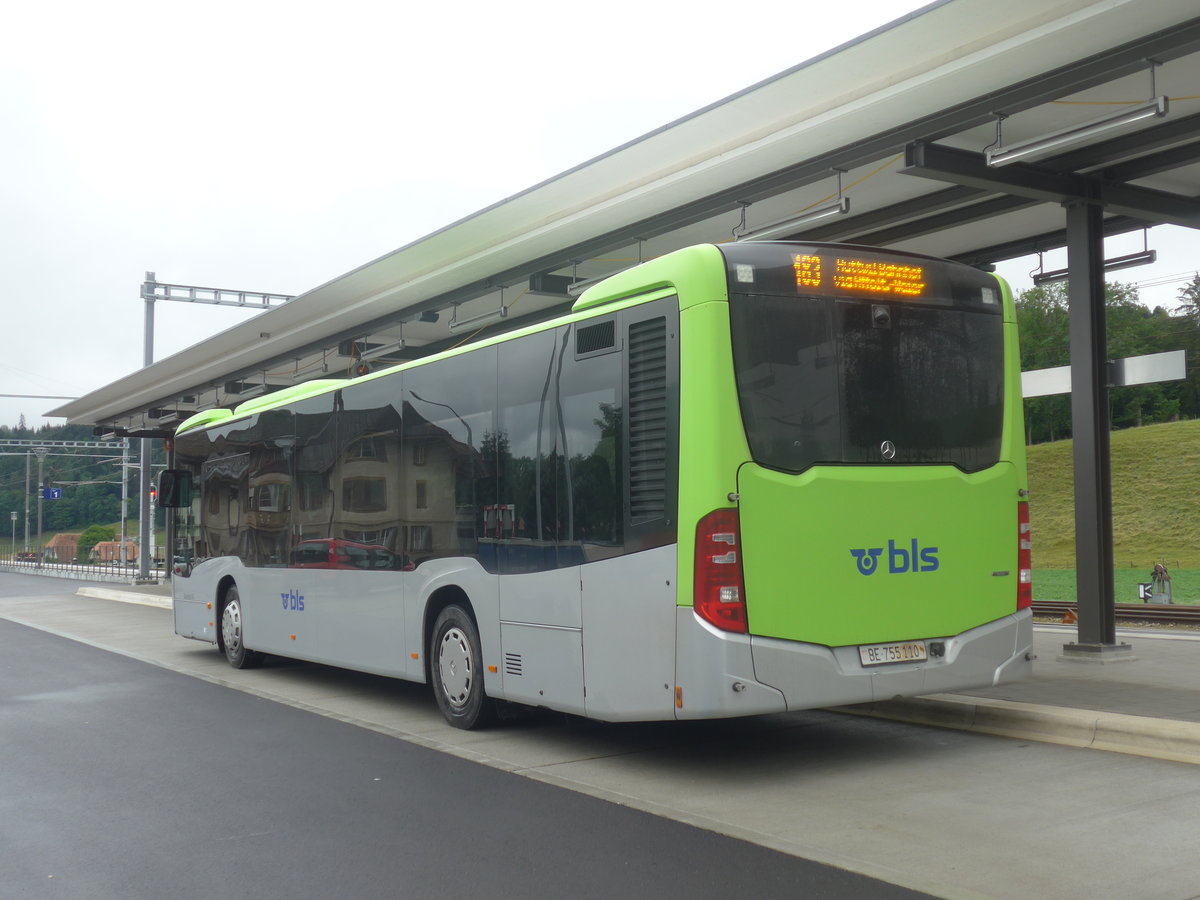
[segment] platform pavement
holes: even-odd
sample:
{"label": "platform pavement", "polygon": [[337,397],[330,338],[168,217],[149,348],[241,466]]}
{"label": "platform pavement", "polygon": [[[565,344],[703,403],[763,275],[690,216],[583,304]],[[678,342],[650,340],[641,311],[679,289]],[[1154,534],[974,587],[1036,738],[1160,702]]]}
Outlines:
{"label": "platform pavement", "polygon": [[[1034,636],[1034,674],[1031,679],[996,687],[838,708],[840,712],[874,716],[936,726],[1200,764],[1200,633],[1144,629],[1119,631],[1119,640],[1132,646],[1134,660],[1098,663],[1062,659],[1062,646],[1077,639],[1074,627],[1037,625]],[[79,588],[80,596],[170,608],[170,585],[164,584]]]}

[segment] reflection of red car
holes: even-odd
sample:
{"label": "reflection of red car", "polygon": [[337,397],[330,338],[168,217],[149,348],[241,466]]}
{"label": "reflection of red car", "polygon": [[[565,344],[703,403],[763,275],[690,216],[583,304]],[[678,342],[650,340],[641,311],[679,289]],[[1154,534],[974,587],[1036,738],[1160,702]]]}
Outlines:
{"label": "reflection of red car", "polygon": [[365,544],[338,539],[317,539],[300,542],[292,551],[289,566],[299,568],[389,570],[412,571],[415,567],[412,562],[380,545]]}

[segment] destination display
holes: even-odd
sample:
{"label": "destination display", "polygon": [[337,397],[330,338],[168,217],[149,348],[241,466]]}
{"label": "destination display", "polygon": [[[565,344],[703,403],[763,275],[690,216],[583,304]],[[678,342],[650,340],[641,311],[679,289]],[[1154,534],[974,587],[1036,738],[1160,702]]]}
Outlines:
{"label": "destination display", "polygon": [[794,254],[793,261],[797,286],[804,288],[821,288],[827,283],[835,288],[858,294],[862,293],[919,297],[923,296],[927,286],[924,266],[883,260],[870,260],[859,257],[835,256],[827,259],[815,254]]}
{"label": "destination display", "polygon": [[944,306],[965,307],[984,312],[1001,314],[1000,284],[992,274],[955,262],[879,248],[780,242],[755,242],[724,245],[720,248],[726,258],[730,293],[892,300]]}

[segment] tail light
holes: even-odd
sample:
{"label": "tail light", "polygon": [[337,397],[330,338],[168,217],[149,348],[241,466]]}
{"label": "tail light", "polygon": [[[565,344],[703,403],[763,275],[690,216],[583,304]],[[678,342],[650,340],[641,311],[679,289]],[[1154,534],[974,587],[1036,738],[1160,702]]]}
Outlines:
{"label": "tail light", "polygon": [[702,518],[697,527],[695,549],[694,582],[694,610],[701,618],[720,629],[732,632],[747,633],[747,622],[737,509],[717,509]]}
{"label": "tail light", "polygon": [[1028,608],[1032,605],[1032,570],[1031,553],[1032,547],[1030,518],[1028,501],[1021,501],[1017,503],[1018,509],[1018,567],[1017,610]]}

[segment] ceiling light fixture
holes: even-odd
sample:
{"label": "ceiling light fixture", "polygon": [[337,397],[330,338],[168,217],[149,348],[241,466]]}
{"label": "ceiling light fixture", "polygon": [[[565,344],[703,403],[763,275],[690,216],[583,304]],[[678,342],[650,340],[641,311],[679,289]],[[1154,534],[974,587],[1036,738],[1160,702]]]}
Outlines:
{"label": "ceiling light fixture", "polygon": [[[850,197],[842,195],[842,176],[845,170],[835,168],[838,180],[837,199],[832,203],[805,211],[798,215],[736,236],[737,241],[760,241],[771,240],[792,235],[801,227],[836,216],[848,213],[850,206]],[[744,219],[746,204],[743,204],[742,213]]]}
{"label": "ceiling light fixture", "polygon": [[1019,160],[1048,153],[1078,142],[1086,140],[1116,128],[1148,118],[1165,116],[1169,110],[1169,102],[1167,96],[1159,96],[1146,103],[1097,119],[1061,130],[1036,138],[986,150],[985,155],[987,164],[994,167],[1006,165]]}
{"label": "ceiling light fixture", "polygon": [[[1157,258],[1157,250],[1146,250],[1135,253],[1104,260],[1104,271],[1112,271],[1139,266],[1156,262]],[[1046,271],[1033,274],[1032,279],[1035,286],[1067,280],[1071,271],[1065,267],[1064,269]]]}
{"label": "ceiling light fixture", "polygon": [[452,333],[474,325],[506,318],[508,313],[508,308],[504,303],[504,288],[500,289],[500,304],[498,309],[489,310],[463,319],[458,319],[458,305],[456,304],[450,321],[447,326]]}
{"label": "ceiling light fixture", "polygon": [[1144,103],[1128,107],[1095,119],[1061,129],[1039,137],[1015,143],[1008,146],[1001,146],[1001,127],[1006,115],[997,115],[997,138],[994,144],[984,150],[987,165],[995,167],[1009,164],[1016,161],[1045,154],[1094,137],[1112,130],[1149,118],[1166,116],[1169,111],[1169,98],[1165,95],[1156,95],[1156,61],[1148,60],[1150,67],[1150,99]]}

